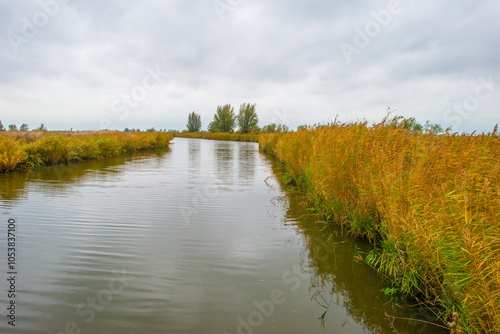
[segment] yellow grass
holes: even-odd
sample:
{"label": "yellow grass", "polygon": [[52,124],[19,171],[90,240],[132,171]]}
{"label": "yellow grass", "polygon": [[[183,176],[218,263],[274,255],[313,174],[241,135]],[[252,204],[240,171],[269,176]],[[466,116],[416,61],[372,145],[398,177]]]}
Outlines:
{"label": "yellow grass", "polygon": [[377,247],[366,258],[367,262],[393,281],[394,286],[404,293],[413,295],[423,301],[444,307],[441,320],[452,322],[454,312],[457,327],[464,333],[500,333],[500,138],[497,134],[483,135],[433,134],[415,133],[383,123],[371,127],[363,122],[319,127],[288,134],[260,135],[259,142],[262,149],[274,155],[287,166],[289,177],[306,188],[312,201],[334,220],[348,227],[351,232],[372,242]]}
{"label": "yellow grass", "polygon": [[12,171],[17,168],[29,168],[44,165],[49,165],[74,160],[97,159],[104,157],[142,150],[154,149],[167,147],[169,142],[174,137],[170,134],[162,133],[125,133],[109,131],[85,132],[26,132],[14,131],[14,132],[0,132],[0,172]]}

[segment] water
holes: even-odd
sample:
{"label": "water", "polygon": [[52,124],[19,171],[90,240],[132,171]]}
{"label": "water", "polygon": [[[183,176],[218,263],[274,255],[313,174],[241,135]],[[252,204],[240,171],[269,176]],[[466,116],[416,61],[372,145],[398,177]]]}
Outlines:
{"label": "water", "polygon": [[[430,312],[404,309],[401,301],[391,301],[380,291],[388,285],[367,266],[354,260],[358,252],[368,250],[363,243],[346,238],[338,228],[315,222],[322,218],[308,212],[299,193],[283,191],[276,176],[280,171],[273,160],[259,152],[257,144],[176,138],[168,151],[121,157],[0,176],[1,249],[0,254],[0,271],[1,333],[146,333],[387,333],[393,330],[385,313],[403,318],[434,319]],[[16,219],[16,327],[8,325],[6,305],[10,300],[7,295],[7,223],[8,219]],[[394,325],[400,333],[442,333],[438,328],[424,323],[395,320]]]}

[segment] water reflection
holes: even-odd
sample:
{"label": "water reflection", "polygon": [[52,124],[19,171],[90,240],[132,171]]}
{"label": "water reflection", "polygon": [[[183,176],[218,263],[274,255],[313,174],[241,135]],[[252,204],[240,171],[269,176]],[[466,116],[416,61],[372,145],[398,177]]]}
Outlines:
{"label": "water reflection", "polygon": [[61,195],[68,189],[70,185],[80,182],[84,177],[92,175],[96,181],[101,180],[110,174],[118,174],[121,172],[119,167],[128,162],[133,161],[143,161],[147,160],[150,165],[158,167],[165,156],[169,149],[152,152],[140,152],[122,156],[110,157],[103,160],[88,160],[77,163],[64,164],[47,167],[38,168],[28,171],[18,171],[0,174],[0,205],[9,205],[9,203],[21,200],[26,197],[26,186],[31,185],[36,186],[38,190],[54,193]]}
{"label": "water reflection", "polygon": [[[436,316],[432,311],[416,305],[416,301],[409,299],[392,300],[381,291],[390,284],[377,275],[375,271],[363,262],[357,260],[359,254],[368,252],[371,248],[364,242],[348,237],[340,227],[324,222],[324,216],[308,213],[305,196],[299,190],[288,187],[287,194],[288,203],[287,212],[288,221],[292,222],[302,237],[303,248],[301,252],[302,260],[301,266],[304,271],[311,274],[310,283],[311,300],[315,301],[322,308],[323,312],[317,316],[322,325],[326,326],[332,315],[334,306],[339,307],[345,310],[346,316],[342,326],[347,326],[351,320],[363,327],[365,333],[384,333],[398,331],[402,333],[447,333],[447,331],[434,325],[425,322],[436,322]],[[277,180],[281,180],[282,171],[279,165],[272,163],[273,170]],[[392,317],[408,319],[419,319],[419,322],[403,320],[391,321],[386,314]]]}
{"label": "water reflection", "polygon": [[221,141],[214,141],[214,147],[213,151],[216,169],[215,170],[216,176],[218,180],[222,183],[227,185],[231,183],[233,179],[234,155],[235,143],[231,142]]}
{"label": "water reflection", "polygon": [[253,179],[255,175],[256,164],[257,160],[258,148],[254,145],[250,144],[244,145],[239,145],[238,156],[238,179],[241,185],[249,185]]}
{"label": "water reflection", "polygon": [[200,166],[200,141],[198,140],[191,140],[188,147],[189,153],[189,169],[190,171],[194,171],[199,170]]}

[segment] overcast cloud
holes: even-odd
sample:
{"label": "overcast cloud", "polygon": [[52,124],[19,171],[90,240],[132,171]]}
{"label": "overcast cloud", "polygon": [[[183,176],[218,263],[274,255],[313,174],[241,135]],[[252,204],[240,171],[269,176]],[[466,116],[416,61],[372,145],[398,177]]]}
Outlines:
{"label": "overcast cloud", "polygon": [[340,121],[382,120],[388,106],[398,114],[452,127],[456,131],[491,131],[499,121],[500,89],[500,2],[496,0],[422,0],[365,1],[299,0],[225,0],[159,1],[103,0],[97,1],[67,0],[14,1],[0,0],[0,119],[4,125],[27,123],[33,128],[44,122],[49,129],[150,128],[184,129],[188,113],[195,111],[201,114],[204,128],[209,124],[218,105],[230,103],[237,109],[244,102],[256,103],[261,126],[271,122],[284,123],[294,128],[298,125],[332,121],[338,113]]}

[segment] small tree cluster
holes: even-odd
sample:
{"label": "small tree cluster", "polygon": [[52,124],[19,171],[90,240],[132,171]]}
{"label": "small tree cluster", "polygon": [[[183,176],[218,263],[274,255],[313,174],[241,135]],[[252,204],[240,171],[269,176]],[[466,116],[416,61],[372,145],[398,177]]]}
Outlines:
{"label": "small tree cluster", "polygon": [[48,131],[44,124],[43,123],[37,128],[33,129],[33,131]]}
{"label": "small tree cluster", "polygon": [[[29,131],[29,127],[28,124],[24,123],[18,128],[16,124],[12,124],[8,125],[8,130],[11,131]],[[41,126],[39,128],[35,129],[32,130],[34,131],[48,131],[42,123]],[[6,129],[1,121],[0,122],[0,131],[6,131]]]}
{"label": "small tree cluster", "polygon": [[383,120],[384,125],[394,128],[399,128],[405,129],[412,133],[421,133],[425,132],[426,133],[439,134],[444,132],[442,126],[438,124],[433,124],[428,120],[424,125],[420,124],[414,117],[405,118],[407,117],[397,115],[391,118],[389,113]]}
{"label": "small tree cluster", "polygon": [[233,132],[236,125],[239,127],[239,133],[245,134],[260,131],[258,124],[258,116],[256,112],[256,104],[244,103],[240,107],[238,115],[235,115],[234,108],[229,104],[218,106],[217,111],[214,115],[213,121],[209,123],[208,130],[210,132]]}
{"label": "small tree cluster", "polygon": [[265,133],[287,133],[290,131],[288,126],[287,126],[283,124],[278,124],[272,123],[268,125],[267,125],[262,128],[262,132]]}

